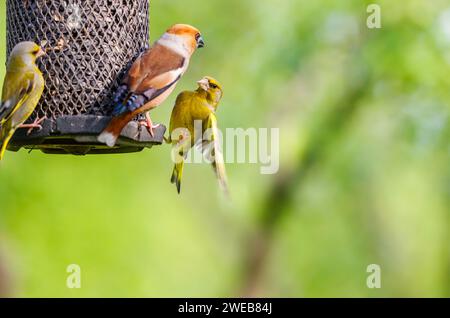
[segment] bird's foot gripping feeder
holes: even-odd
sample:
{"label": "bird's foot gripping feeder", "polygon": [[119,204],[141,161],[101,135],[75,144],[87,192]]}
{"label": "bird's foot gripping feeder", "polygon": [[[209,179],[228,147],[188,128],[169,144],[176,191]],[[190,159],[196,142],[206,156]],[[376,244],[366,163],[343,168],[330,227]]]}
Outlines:
{"label": "bird's foot gripping feeder", "polygon": [[18,129],[9,146],[8,150],[17,151],[22,148],[31,149],[38,149],[50,154],[73,154],[80,155],[136,152],[163,143],[163,136],[166,129],[163,125],[155,129],[154,137],[150,136],[145,127],[140,127],[137,121],[130,122],[123,131],[115,147],[110,148],[96,140],[111,118],[112,106],[111,97],[123,75],[138,55],[149,47],[149,0],[54,0],[50,1],[34,0],[7,0],[7,47],[8,55],[16,44],[22,41],[34,41],[46,49],[47,55],[40,60],[39,67],[44,75],[46,88],[40,102],[30,120],[44,117],[48,118],[42,123],[43,130],[34,130],[28,135],[26,129]]}

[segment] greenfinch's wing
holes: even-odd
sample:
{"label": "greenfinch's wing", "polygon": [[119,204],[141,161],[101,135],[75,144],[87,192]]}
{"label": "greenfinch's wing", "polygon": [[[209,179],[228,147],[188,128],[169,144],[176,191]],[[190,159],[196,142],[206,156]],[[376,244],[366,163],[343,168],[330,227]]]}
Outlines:
{"label": "greenfinch's wing", "polygon": [[186,123],[189,118],[189,114],[190,106],[192,103],[192,96],[191,92],[185,91],[180,93],[177,97],[171,116],[169,130],[170,135],[176,128],[181,127],[187,127]]}
{"label": "greenfinch's wing", "polygon": [[227,196],[229,196],[228,185],[224,159],[221,147],[221,143],[216,114],[212,112],[208,118],[208,128],[211,132],[212,152],[212,156],[213,160],[212,164],[214,169],[216,173],[217,178],[222,189]]}
{"label": "greenfinch's wing", "polygon": [[26,100],[28,95],[33,91],[35,84],[34,77],[35,79],[35,74],[32,72],[22,72],[24,73],[17,72],[11,73],[6,75],[3,87],[2,97],[0,105],[0,124],[7,120],[23,103]]}

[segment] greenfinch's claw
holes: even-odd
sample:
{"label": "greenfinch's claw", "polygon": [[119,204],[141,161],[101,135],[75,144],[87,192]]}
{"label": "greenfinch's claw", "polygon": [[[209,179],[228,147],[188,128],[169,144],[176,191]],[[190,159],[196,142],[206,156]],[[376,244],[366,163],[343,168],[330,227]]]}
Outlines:
{"label": "greenfinch's claw", "polygon": [[38,129],[38,131],[41,131],[43,129],[42,122],[43,122],[48,118],[44,117],[39,119],[36,119],[32,124],[28,124],[20,125],[19,128],[28,128],[27,135],[28,136],[32,133],[34,129]]}

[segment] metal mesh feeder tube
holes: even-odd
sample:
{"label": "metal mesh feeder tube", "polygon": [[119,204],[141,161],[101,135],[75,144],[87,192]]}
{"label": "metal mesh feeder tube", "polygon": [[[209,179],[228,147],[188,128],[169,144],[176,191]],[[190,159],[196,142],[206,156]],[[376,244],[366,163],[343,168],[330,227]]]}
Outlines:
{"label": "metal mesh feeder tube", "polygon": [[46,86],[42,98],[30,120],[46,117],[41,131],[34,130],[29,136],[25,129],[18,129],[9,146],[8,150],[17,151],[22,148],[37,149],[50,154],[74,154],[79,155],[136,152],[162,143],[166,127],[160,126],[153,137],[135,121],[130,122],[123,131],[115,148],[110,148],[97,142],[96,138],[106,126],[111,118],[112,106],[111,98],[121,79],[138,55],[149,47],[149,0],[124,1],[120,0],[7,0],[7,50],[8,56],[16,44],[22,41],[34,41],[46,49],[47,55],[41,58],[38,65],[44,75]]}

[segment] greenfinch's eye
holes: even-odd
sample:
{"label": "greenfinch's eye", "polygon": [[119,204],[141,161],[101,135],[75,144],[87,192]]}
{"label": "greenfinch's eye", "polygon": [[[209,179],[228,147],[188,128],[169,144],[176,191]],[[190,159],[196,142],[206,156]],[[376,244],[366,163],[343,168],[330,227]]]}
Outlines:
{"label": "greenfinch's eye", "polygon": [[217,89],[219,87],[215,84],[210,84],[210,87],[214,89]]}
{"label": "greenfinch's eye", "polygon": [[32,51],[33,56],[34,55],[37,55],[39,53],[39,49]]}

